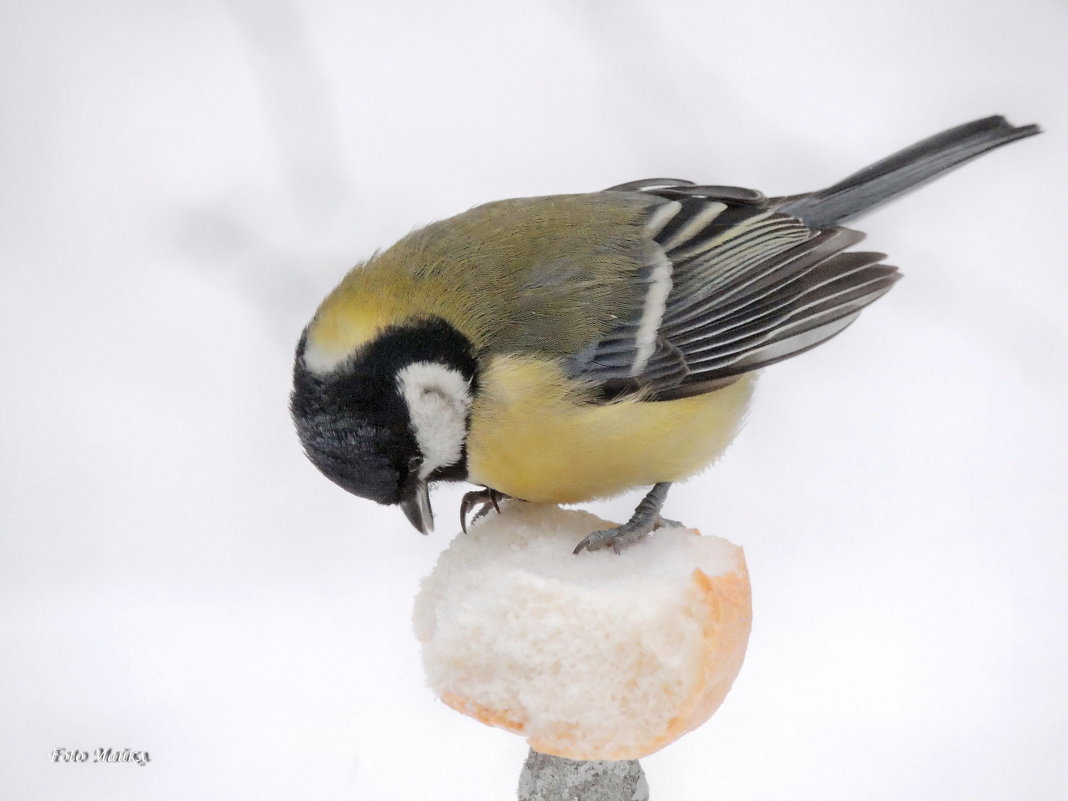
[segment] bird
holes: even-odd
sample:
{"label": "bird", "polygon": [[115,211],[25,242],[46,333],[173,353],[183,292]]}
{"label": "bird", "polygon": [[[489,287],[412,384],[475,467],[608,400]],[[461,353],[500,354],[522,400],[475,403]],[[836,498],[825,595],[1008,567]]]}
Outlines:
{"label": "bird", "polygon": [[482,488],[463,496],[461,525],[476,506],[483,514],[505,496],[537,503],[574,504],[651,486],[627,523],[592,532],[575,546],[575,553],[610,548],[618,553],[670,521],[661,516],[669,488],[712,464],[734,438],[751,401],[756,372],[830,340],[854,322],[863,309],[889,291],[902,274],[881,253],[853,250],[865,235],[842,224],[992,149],[1040,133],[1038,125],[1015,126],[999,115],[953,127],[895,153],[820,191],[774,198],[752,189],[659,178],[627,182],[601,191],[493,201],[414,231],[349,271],[320,305],[296,344],[290,410],[304,453],[322,474],[352,494],[386,505],[398,505],[415,528],[426,535],[434,526],[429,491],[438,482],[466,481]]}

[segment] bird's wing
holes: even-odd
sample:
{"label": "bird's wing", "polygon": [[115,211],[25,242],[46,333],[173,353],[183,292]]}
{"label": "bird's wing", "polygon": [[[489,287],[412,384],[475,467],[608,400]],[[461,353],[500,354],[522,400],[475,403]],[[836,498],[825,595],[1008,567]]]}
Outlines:
{"label": "bird's wing", "polygon": [[734,380],[740,375],[802,352],[838,334],[858,316],[862,308],[884,294],[900,276],[896,268],[879,263],[884,254],[842,251],[862,240],[863,234],[837,226],[814,231],[795,218],[779,212],[758,192],[733,187],[703,186],[670,179],[652,179],[617,186],[605,191],[646,193],[664,200],[651,209],[645,233],[655,245],[649,263],[635,274],[644,291],[639,310],[567,360],[569,375],[600,385],[605,399],[638,391],[651,400],[666,400],[711,391]]}

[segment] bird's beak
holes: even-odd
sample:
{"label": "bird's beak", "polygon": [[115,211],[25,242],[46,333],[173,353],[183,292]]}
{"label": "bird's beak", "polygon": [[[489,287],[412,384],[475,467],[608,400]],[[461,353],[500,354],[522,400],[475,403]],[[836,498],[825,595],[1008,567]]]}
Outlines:
{"label": "bird's beak", "polygon": [[425,481],[418,480],[410,482],[399,504],[407,518],[418,531],[425,535],[429,534],[433,529],[433,515],[429,498],[429,486]]}

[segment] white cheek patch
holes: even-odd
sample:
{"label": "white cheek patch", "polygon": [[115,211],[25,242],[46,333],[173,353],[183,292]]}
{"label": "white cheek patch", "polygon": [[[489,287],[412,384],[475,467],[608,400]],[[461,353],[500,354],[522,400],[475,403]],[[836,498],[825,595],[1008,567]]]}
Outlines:
{"label": "white cheek patch", "polygon": [[419,478],[424,479],[437,469],[457,463],[461,458],[467,431],[467,419],[472,399],[469,381],[459,372],[442,364],[419,362],[407,366],[397,373],[398,386],[408,408],[412,429],[423,457]]}

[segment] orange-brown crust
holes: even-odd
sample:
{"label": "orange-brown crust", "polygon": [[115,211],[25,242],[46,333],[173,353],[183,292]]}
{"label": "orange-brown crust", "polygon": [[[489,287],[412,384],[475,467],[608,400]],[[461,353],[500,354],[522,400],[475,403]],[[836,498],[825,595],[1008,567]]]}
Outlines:
{"label": "orange-brown crust", "polygon": [[525,733],[525,727],[526,721],[517,713],[494,709],[477,703],[455,693],[446,692],[441,695],[441,700],[448,706],[456,711],[474,718],[485,724],[506,729],[518,733]]}

